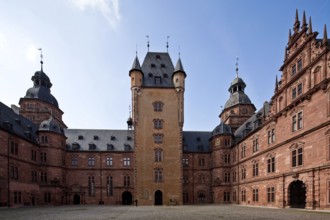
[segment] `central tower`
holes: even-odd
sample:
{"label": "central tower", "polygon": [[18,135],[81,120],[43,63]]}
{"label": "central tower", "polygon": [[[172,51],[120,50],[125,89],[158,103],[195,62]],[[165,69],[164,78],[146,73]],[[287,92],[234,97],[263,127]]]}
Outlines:
{"label": "central tower", "polygon": [[175,69],[168,52],[147,52],[141,68],[138,57],[135,58],[132,68],[128,73],[131,79],[132,101],[132,116],[134,129],[135,147],[134,188],[134,196],[140,205],[166,205],[174,203],[182,205],[182,129],[184,121],[184,88],[186,75],[179,57]]}

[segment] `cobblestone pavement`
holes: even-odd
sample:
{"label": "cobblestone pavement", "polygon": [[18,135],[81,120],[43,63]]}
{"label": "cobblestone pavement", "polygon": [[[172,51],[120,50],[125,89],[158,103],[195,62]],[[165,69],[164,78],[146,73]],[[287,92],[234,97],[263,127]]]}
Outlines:
{"label": "cobblestone pavement", "polygon": [[75,219],[84,220],[100,220],[123,219],[164,220],[162,219],[179,220],[185,219],[194,220],[211,220],[215,219],[220,220],[224,219],[235,220],[253,220],[251,219],[264,220],[269,219],[273,220],[277,219],[282,220],[330,220],[330,211],[312,211],[297,209],[282,209],[270,208],[252,207],[229,205],[214,205],[192,206],[141,206],[137,207],[133,206],[92,206],[83,205],[79,206],[69,206],[47,207],[11,208],[0,208],[0,220],[71,220]]}

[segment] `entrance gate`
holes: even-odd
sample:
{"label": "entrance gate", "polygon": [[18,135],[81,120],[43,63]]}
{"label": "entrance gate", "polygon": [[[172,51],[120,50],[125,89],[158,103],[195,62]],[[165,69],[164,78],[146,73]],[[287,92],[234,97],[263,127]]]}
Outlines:
{"label": "entrance gate", "polygon": [[131,205],[132,203],[132,194],[128,191],[126,191],[122,193],[122,204],[125,205]]}
{"label": "entrance gate", "polygon": [[158,205],[163,205],[163,203],[162,192],[159,190],[158,189],[155,193],[155,199],[154,197],[155,201],[154,199],[155,203],[153,204]]}
{"label": "entrance gate", "polygon": [[293,181],[289,186],[289,190],[290,206],[292,208],[305,208],[306,204],[306,187],[304,183],[302,181],[298,180],[297,181]]}

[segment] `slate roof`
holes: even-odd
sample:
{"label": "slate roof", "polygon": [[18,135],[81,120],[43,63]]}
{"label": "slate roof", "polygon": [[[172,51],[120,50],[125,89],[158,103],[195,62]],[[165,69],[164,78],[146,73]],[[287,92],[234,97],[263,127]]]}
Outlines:
{"label": "slate roof", "polygon": [[168,53],[166,52],[148,52],[143,62],[141,69],[143,73],[144,76],[142,86],[147,87],[166,87],[164,88],[174,87],[173,80],[172,82],[172,77],[174,70],[174,66],[170,57]]}
{"label": "slate roof", "polygon": [[221,121],[219,125],[212,131],[211,135],[213,136],[217,135],[226,134],[232,135],[232,131],[230,126],[226,124]]}
{"label": "slate roof", "polygon": [[42,122],[41,123],[39,127],[39,130],[42,131],[49,131],[54,132],[59,134],[64,135],[64,131],[56,121],[53,117],[50,117],[49,119]]}
{"label": "slate roof", "polygon": [[183,152],[203,152],[207,153],[211,152],[211,148],[209,144],[209,140],[211,136],[211,132],[197,131],[183,131]]}
{"label": "slate roof", "polygon": [[1,102],[0,103],[0,129],[3,129],[28,141],[35,143],[37,143],[37,134],[38,126],[36,126],[33,122],[26,118],[18,114],[12,109],[7,106]]}
{"label": "slate roof", "polygon": [[132,130],[116,130],[82,129],[65,129],[64,131],[67,138],[66,144],[66,149],[69,151],[88,151],[92,150],[101,151],[130,151],[134,150],[134,138]]}
{"label": "slate roof", "polygon": [[252,104],[250,99],[249,98],[245,93],[241,92],[236,92],[231,94],[230,95],[230,96],[226,103],[225,104],[224,109],[226,109],[238,104]]}

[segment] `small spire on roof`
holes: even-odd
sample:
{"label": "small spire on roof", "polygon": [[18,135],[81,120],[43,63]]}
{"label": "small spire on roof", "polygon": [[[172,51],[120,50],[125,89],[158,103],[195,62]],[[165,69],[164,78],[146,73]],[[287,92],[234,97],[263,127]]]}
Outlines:
{"label": "small spire on roof", "polygon": [[312,21],[311,17],[309,17],[309,21],[308,34],[312,34],[313,33],[312,26]]}
{"label": "small spire on roof", "polygon": [[294,27],[294,31],[296,34],[299,30],[300,26],[300,22],[298,16],[298,9],[296,9],[296,13]]}
{"label": "small spire on roof", "polygon": [[37,49],[40,50],[40,61],[41,67],[41,71],[43,71],[43,59],[42,48]]}
{"label": "small spire on roof", "polygon": [[303,16],[301,29],[302,28],[303,30],[306,26],[307,28],[306,16],[305,15],[305,11],[303,11]]}
{"label": "small spire on roof", "polygon": [[323,44],[326,45],[328,44],[328,39],[327,34],[326,23],[324,26],[323,40]]}
{"label": "small spire on roof", "polygon": [[236,78],[238,78],[238,69],[239,71],[238,64],[239,59],[237,56],[236,58]]}
{"label": "small spire on roof", "polygon": [[287,58],[287,53],[288,55],[287,50],[287,46],[285,46],[284,56],[284,60],[288,59]]}
{"label": "small spire on roof", "polygon": [[167,41],[166,45],[167,51],[168,52],[169,45],[168,38],[169,40],[169,36],[167,36]]}
{"label": "small spire on roof", "polygon": [[276,74],[275,88],[275,92],[279,91],[278,90],[278,78]]}
{"label": "small spire on roof", "polygon": [[288,42],[290,42],[292,36],[291,31],[291,29],[289,29],[289,31]]}
{"label": "small spire on roof", "polygon": [[149,46],[150,48],[149,39],[149,35],[146,35],[147,39],[148,39],[147,43],[148,53],[149,51]]}

